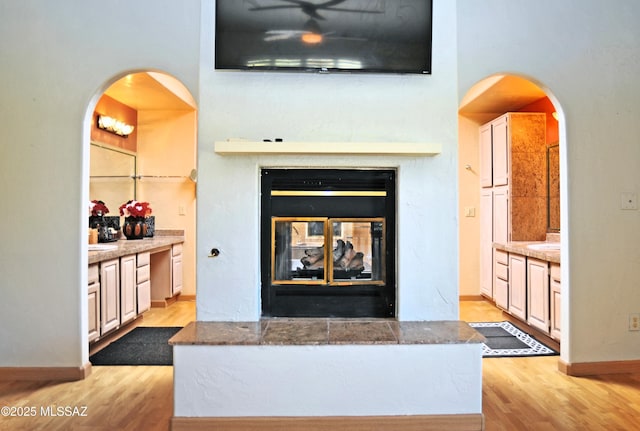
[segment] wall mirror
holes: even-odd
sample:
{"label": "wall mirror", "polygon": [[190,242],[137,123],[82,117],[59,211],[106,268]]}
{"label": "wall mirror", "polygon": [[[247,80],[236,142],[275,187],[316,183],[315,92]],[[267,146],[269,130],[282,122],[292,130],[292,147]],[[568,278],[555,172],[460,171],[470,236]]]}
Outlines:
{"label": "wall mirror", "polygon": [[547,167],[548,183],[547,203],[548,225],[548,232],[560,232],[560,171],[559,148],[559,143],[552,143],[547,150]]}
{"label": "wall mirror", "polygon": [[136,157],[135,153],[101,144],[96,142],[91,142],[90,149],[90,183],[89,200],[102,200],[110,211],[108,216],[119,216],[119,206],[131,199],[136,199]]}

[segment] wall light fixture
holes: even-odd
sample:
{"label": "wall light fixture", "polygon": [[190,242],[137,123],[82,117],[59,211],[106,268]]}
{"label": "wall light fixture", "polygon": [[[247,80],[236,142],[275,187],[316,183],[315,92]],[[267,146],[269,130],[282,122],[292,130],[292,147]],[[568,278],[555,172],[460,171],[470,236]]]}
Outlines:
{"label": "wall light fixture", "polygon": [[129,136],[134,130],[134,126],[125,123],[121,121],[111,117],[102,115],[97,115],[97,128],[110,132],[125,138]]}

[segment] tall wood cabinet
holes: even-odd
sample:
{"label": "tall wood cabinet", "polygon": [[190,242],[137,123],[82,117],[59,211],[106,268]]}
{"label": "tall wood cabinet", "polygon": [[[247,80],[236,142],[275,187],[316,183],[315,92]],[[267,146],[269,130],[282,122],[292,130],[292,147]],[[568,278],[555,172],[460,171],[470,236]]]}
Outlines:
{"label": "tall wood cabinet", "polygon": [[496,278],[492,273],[494,262],[493,242],[506,243],[512,241],[544,241],[547,229],[546,204],[546,113],[522,113],[518,112],[505,114],[480,127],[480,176],[481,188],[480,211],[481,220],[480,247],[481,271],[481,294],[493,298]]}

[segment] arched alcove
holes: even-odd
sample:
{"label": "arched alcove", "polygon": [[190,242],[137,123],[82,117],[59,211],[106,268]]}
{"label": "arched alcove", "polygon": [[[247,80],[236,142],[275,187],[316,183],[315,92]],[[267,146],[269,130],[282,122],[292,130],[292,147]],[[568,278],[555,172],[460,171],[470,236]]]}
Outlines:
{"label": "arched alcove", "polygon": [[[546,206],[544,215],[548,234],[557,234],[561,231],[560,220],[560,148],[564,145],[561,130],[562,113],[560,105],[551,91],[542,84],[530,78],[506,74],[501,74],[488,77],[478,82],[467,91],[460,104],[459,112],[459,187],[460,295],[462,299],[484,298],[491,299],[482,288],[483,269],[489,264],[480,252],[480,244],[484,241],[482,231],[492,227],[482,223],[481,180],[480,131],[483,126],[506,113],[528,112],[545,114],[545,130],[546,160],[543,160],[546,171],[544,175],[544,187],[537,187],[545,192]],[[568,307],[563,304],[562,314],[568,313]],[[545,240],[543,238],[529,238],[532,241]],[[535,217],[542,216],[536,212]]]}
{"label": "arched alcove", "polygon": [[[109,79],[94,96],[85,113],[84,144],[83,189],[88,199],[82,203],[83,210],[91,200],[102,200],[109,210],[107,216],[122,222],[119,206],[131,199],[148,202],[153,210],[155,231],[184,231],[181,263],[183,282],[181,298],[195,300],[195,269],[197,146],[197,105],[189,90],[176,78],[162,72],[148,70],[122,73]],[[97,120],[102,114],[133,126],[133,130],[127,136],[99,129]],[[125,240],[117,229],[110,240]],[[89,310],[81,312],[83,321],[89,320]],[[88,347],[83,347],[84,361],[88,360]],[[83,334],[83,346],[89,346],[86,334]],[[84,303],[92,304],[90,296]]]}

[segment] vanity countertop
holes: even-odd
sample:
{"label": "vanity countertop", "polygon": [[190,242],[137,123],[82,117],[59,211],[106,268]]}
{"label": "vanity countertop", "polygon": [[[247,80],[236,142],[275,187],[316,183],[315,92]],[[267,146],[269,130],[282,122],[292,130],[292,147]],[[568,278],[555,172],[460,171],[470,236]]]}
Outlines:
{"label": "vanity countertop", "polygon": [[160,249],[164,248],[168,248],[175,244],[179,244],[184,242],[184,231],[173,231],[159,232],[157,229],[154,237],[137,240],[133,240],[121,239],[117,241],[109,243],[102,243],[98,245],[109,249],[99,250],[88,250],[88,263],[91,264],[117,258],[128,255]]}
{"label": "vanity countertop", "polygon": [[542,244],[547,244],[546,242],[540,241],[513,241],[515,242],[501,243],[494,243],[493,245],[495,249],[505,251],[507,252],[520,254],[525,256],[544,260],[555,263],[560,263],[560,250],[535,250],[528,247],[529,245]]}

